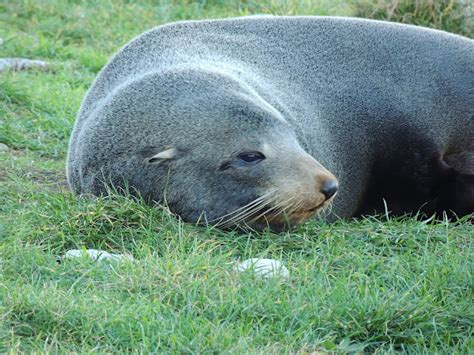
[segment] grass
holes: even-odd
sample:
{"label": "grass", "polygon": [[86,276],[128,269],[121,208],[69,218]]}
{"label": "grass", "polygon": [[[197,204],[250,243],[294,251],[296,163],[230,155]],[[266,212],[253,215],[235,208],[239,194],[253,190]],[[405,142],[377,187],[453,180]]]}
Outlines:
{"label": "grass", "polygon": [[374,1],[360,1],[354,4],[356,16],[417,25],[444,30],[470,37],[474,36],[474,4],[468,1],[448,0],[376,0]]}
{"label": "grass", "polygon": [[[328,224],[320,221],[310,222],[288,234],[240,234],[182,224],[163,210],[149,207],[138,201],[118,196],[98,199],[76,198],[68,190],[65,182],[64,163],[68,139],[80,102],[95,76],[113,53],[130,39],[149,28],[172,20],[235,16],[257,13],[324,15],[361,15],[400,20],[393,6],[399,6],[403,20],[433,26],[472,37],[468,13],[461,5],[426,1],[422,4],[447,5],[440,11],[449,18],[439,21],[394,1],[390,8],[376,1],[367,14],[367,3],[334,1],[140,1],[22,1],[0,1],[0,35],[5,41],[0,47],[0,57],[14,56],[45,60],[53,64],[49,71],[4,72],[0,74],[0,142],[11,148],[0,156],[0,352],[112,352],[131,351],[265,353],[308,353],[316,351],[351,352],[468,353],[473,351],[473,225],[464,220],[456,223],[377,218]],[[260,279],[249,273],[237,274],[232,270],[236,262],[253,257],[280,259],[290,270],[289,280]],[[59,257],[72,248],[93,248],[134,255],[136,262],[98,263],[86,259],[57,261]]]}

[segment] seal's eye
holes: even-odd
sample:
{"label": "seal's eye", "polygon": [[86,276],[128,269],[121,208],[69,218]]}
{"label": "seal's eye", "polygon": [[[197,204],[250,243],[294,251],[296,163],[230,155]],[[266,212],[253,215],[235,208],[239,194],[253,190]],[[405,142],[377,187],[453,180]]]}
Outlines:
{"label": "seal's eye", "polygon": [[246,167],[257,164],[266,158],[262,153],[255,151],[249,152],[244,152],[234,156],[234,157],[221,163],[219,170],[223,171],[233,167],[234,168]]}
{"label": "seal's eye", "polygon": [[253,163],[255,164],[265,159],[265,157],[262,153],[258,152],[254,151],[256,152],[246,152],[238,154],[237,158],[247,163]]}

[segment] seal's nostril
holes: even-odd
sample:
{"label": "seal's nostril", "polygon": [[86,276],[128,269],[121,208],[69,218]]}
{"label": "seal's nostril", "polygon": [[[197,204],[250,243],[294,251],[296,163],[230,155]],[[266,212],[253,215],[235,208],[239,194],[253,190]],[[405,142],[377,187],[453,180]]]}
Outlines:
{"label": "seal's nostril", "polygon": [[337,180],[327,180],[323,185],[321,189],[321,192],[325,195],[326,199],[328,199],[332,197],[337,192],[338,186]]}

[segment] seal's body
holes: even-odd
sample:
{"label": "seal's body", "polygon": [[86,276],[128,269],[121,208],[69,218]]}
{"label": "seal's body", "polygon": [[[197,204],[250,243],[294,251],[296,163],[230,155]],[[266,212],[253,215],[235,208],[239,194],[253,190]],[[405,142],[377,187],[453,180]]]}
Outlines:
{"label": "seal's body", "polygon": [[[339,190],[331,211],[336,216],[347,217],[384,210],[384,202],[398,214],[416,211],[424,205],[429,213],[456,208],[456,199],[440,198],[454,190],[474,191],[468,180],[471,172],[462,172],[462,183],[456,183],[460,173],[447,162],[446,156],[474,151],[474,41],[444,32],[417,27],[369,20],[338,18],[259,16],[224,20],[179,22],[156,28],[138,37],[123,48],[100,73],[82,104],[70,142],[68,157],[68,178],[71,188],[77,193],[105,194],[107,185],[137,193],[150,201],[166,202],[173,211],[188,221],[212,221],[225,227],[244,222],[259,227],[267,222],[277,230],[287,222],[298,223],[324,208]],[[467,202],[467,213],[474,207]]]}

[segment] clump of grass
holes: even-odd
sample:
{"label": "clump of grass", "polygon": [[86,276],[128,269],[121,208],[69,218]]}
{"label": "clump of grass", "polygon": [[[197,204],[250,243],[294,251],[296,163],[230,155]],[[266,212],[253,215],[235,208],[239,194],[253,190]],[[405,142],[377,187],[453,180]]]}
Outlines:
{"label": "clump of grass", "polygon": [[474,6],[469,1],[457,0],[374,0],[354,1],[355,16],[403,23],[423,26],[437,29],[472,37],[474,36],[474,19],[473,14]]}

